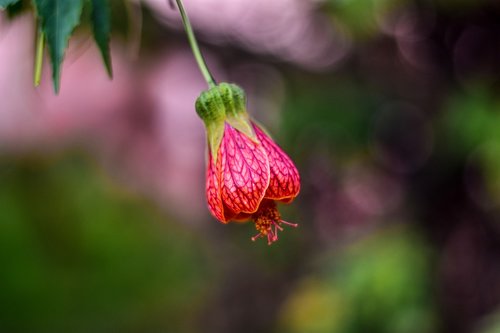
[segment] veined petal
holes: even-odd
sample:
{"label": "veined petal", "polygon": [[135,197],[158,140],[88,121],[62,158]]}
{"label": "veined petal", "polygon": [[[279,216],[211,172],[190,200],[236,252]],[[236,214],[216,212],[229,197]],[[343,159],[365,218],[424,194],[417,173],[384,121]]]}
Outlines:
{"label": "veined petal", "polygon": [[262,145],[253,141],[244,134],[235,129],[226,123],[224,136],[219,149],[221,166],[221,193],[224,204],[232,211],[236,214],[242,213],[252,213],[257,210],[269,184],[270,172],[268,159]]}
{"label": "veined petal", "polygon": [[265,198],[274,200],[278,200],[287,203],[292,201],[298,194],[300,190],[300,177],[297,169],[292,161],[284,151],[260,128],[257,125],[253,124],[254,129],[258,138],[266,152],[268,157],[270,168],[270,182],[265,195]]}
{"label": "veined petal", "polygon": [[[223,202],[221,197],[220,178],[220,172],[217,172],[217,166],[214,162],[214,160],[211,153],[209,153],[209,160],[207,169],[206,184],[206,193],[208,205],[209,209],[213,216],[223,223],[227,223],[228,221],[225,217],[224,213],[224,209]],[[220,161],[220,157],[218,160]]]}

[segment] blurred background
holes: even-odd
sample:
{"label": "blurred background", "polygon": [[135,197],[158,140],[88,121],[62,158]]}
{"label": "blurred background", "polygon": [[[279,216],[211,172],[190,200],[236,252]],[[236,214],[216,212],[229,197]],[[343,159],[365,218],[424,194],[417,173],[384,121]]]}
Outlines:
{"label": "blurred background", "polygon": [[28,0],[0,14],[0,332],[226,332],[355,333],[500,332],[500,2],[489,0],[184,0],[215,79],[239,83],[248,92],[250,115],[265,125],[296,163],[302,176],[302,192],[293,204],[280,207],[285,220],[299,223],[299,229],[287,229],[273,246],[249,240],[255,233],[253,223],[221,225],[209,215],[204,198],[205,136],[203,127],[194,110],[194,100],[206,87],[188,47],[177,12],[163,0],[112,1],[113,26],[112,53],[114,79],[109,81],[86,23],[76,30],[65,58],[59,97],[54,95],[47,61],[40,88],[32,88],[35,27]]}

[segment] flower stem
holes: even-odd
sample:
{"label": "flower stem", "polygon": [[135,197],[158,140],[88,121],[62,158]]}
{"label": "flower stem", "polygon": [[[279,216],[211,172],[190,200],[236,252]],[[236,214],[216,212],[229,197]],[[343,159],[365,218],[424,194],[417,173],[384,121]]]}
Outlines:
{"label": "flower stem", "polygon": [[200,50],[195,36],[190,22],[181,0],[176,0],[185,30],[188,39],[194,56],[197,62],[199,68],[203,76],[209,87],[215,87],[216,83],[208,68],[206,63]]}

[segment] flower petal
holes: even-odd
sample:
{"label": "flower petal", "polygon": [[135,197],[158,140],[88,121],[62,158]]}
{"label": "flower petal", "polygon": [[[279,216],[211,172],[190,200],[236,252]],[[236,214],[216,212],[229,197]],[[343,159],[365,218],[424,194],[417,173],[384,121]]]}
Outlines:
{"label": "flower petal", "polygon": [[257,137],[266,151],[269,160],[270,170],[270,182],[264,198],[278,200],[287,203],[292,201],[298,194],[300,190],[300,177],[297,169],[292,161],[284,151],[260,128],[257,125],[253,124]]}
{"label": "flower petal", "polygon": [[[217,166],[214,162],[211,153],[209,153],[209,161],[207,169],[206,186],[206,193],[208,205],[209,209],[213,216],[221,222],[226,223],[229,221],[225,217],[224,213],[224,209],[223,202],[221,197],[220,180],[220,172],[217,172]],[[220,157],[218,160],[220,161]]]}
{"label": "flower petal", "polygon": [[228,124],[226,124],[224,136],[220,148],[220,160],[222,164],[221,191],[223,203],[236,214],[243,213],[252,213],[257,210],[269,184],[270,174],[269,163],[265,152],[261,144],[255,142],[245,135],[232,127]]}

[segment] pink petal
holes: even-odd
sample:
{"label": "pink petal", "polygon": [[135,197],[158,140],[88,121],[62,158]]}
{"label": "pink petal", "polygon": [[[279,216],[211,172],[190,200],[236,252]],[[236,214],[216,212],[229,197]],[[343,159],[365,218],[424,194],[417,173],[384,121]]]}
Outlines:
{"label": "pink petal", "polygon": [[254,213],[258,208],[260,203],[264,196],[269,183],[270,176],[269,163],[263,147],[226,123],[224,136],[219,150],[222,164],[221,191],[223,203],[235,214],[243,213]]}
{"label": "pink petal", "polygon": [[300,177],[297,169],[292,161],[284,151],[268,136],[260,129],[257,125],[253,124],[254,129],[258,138],[265,150],[268,156],[270,167],[270,181],[269,186],[265,195],[265,198],[274,200],[278,200],[287,203],[292,201],[298,194],[300,190]]}
{"label": "pink petal", "polygon": [[221,196],[220,181],[220,172],[215,171],[217,167],[214,162],[211,153],[209,153],[209,161],[207,169],[206,188],[206,193],[208,205],[209,209],[213,216],[221,222],[226,223],[228,222],[224,215],[224,208]]}

